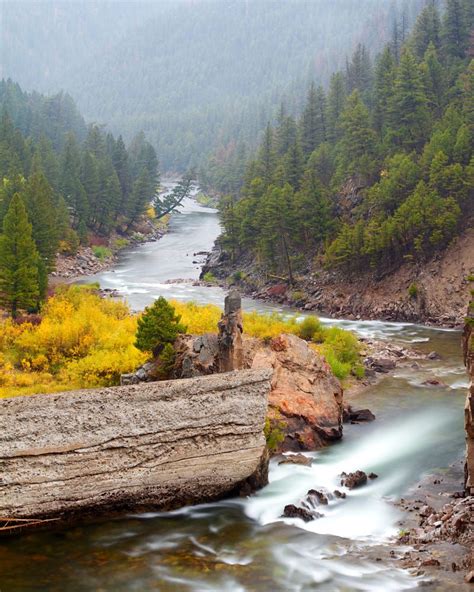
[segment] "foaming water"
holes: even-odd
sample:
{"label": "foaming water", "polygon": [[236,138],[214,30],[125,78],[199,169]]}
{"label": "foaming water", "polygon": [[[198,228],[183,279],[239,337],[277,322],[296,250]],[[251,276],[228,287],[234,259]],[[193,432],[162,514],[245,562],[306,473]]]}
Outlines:
{"label": "foaming water", "polygon": [[[0,540],[0,588],[9,592],[85,592],[93,591],[136,592],[386,592],[415,589],[421,581],[385,559],[399,528],[400,512],[391,502],[406,492],[426,474],[449,465],[463,454],[463,405],[466,381],[460,353],[459,333],[402,323],[322,319],[323,323],[351,329],[361,336],[411,344],[425,353],[436,349],[442,359],[421,361],[416,367],[404,367],[357,397],[357,406],[370,408],[378,418],[369,425],[346,425],[342,442],[310,455],[312,466],[270,464],[270,484],[252,497],[184,508],[174,512],[144,513],[55,532],[34,533],[22,537]],[[199,270],[197,252],[210,250],[220,230],[215,211],[207,210],[188,200],[182,214],[172,216],[169,233],[161,240],[124,253],[115,269],[93,277],[104,287],[119,289],[134,309],[141,309],[159,296],[222,305],[224,293],[220,288],[207,288],[172,280],[198,278]],[[286,504],[299,504],[309,489],[325,489],[330,497],[329,504],[318,509],[324,516],[310,523],[280,517]],[[348,491],[346,500],[333,497],[334,489],[341,490],[340,473],[361,469],[379,476],[358,490]],[[243,298],[243,309],[304,315],[290,309]],[[436,387],[425,384],[434,378],[440,382]]]}

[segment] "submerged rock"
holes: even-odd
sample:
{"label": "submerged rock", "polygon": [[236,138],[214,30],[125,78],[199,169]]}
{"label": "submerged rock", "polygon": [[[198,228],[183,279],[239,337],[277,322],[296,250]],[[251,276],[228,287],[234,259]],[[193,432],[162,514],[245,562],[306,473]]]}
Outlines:
{"label": "submerged rock", "polygon": [[359,470],[348,474],[344,472],[341,475],[341,485],[346,487],[349,489],[353,489],[365,485],[367,482],[368,476],[364,471]]}
{"label": "submerged rock", "polygon": [[293,464],[307,466],[311,466],[312,462],[312,459],[301,454],[294,454],[292,455],[286,456],[277,463],[280,465],[289,464]]}
{"label": "submerged rock", "polygon": [[283,513],[283,517],[292,518],[297,518],[301,519],[305,522],[309,522],[321,516],[321,515],[315,512],[296,506],[291,504],[285,506]]}
{"label": "submerged rock", "polygon": [[345,423],[350,422],[370,422],[376,419],[375,415],[368,409],[361,409],[359,410],[353,409],[351,405],[344,406],[343,415],[343,420]]}

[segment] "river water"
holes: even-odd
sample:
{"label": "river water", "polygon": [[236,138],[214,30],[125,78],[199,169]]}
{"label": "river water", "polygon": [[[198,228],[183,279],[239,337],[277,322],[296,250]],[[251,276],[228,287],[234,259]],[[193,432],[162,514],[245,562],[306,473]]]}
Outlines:
{"label": "river water", "polygon": [[[405,368],[359,396],[358,405],[370,407],[378,418],[371,425],[345,425],[343,441],[324,450],[308,454],[314,460],[311,467],[271,464],[269,485],[252,497],[185,508],[175,512],[139,514],[55,532],[33,534],[0,541],[0,592],[60,591],[167,592],[220,592],[393,591],[414,589],[423,582],[383,558],[399,529],[400,512],[391,502],[408,493],[424,475],[446,468],[463,455],[463,405],[467,380],[462,363],[459,332],[428,328],[410,324],[322,319],[326,324],[337,324],[366,337],[370,336],[413,345],[423,351],[436,350],[442,357],[437,361],[421,361],[419,369]],[[171,298],[223,304],[224,292],[219,288],[194,287],[191,282],[168,283],[174,279],[194,279],[200,274],[195,252],[210,250],[220,228],[216,212],[188,200],[181,214],[173,215],[168,234],[157,243],[149,243],[124,253],[114,269],[93,277],[105,288],[115,288],[125,295],[132,307],[139,310],[161,295]],[[280,517],[285,504],[298,503],[310,488],[333,490],[339,486],[338,474],[359,469],[376,472],[380,477],[362,489],[351,492],[345,500],[330,500],[322,518],[308,524]],[[290,311],[244,298],[244,309]],[[426,387],[421,383],[434,376],[447,385],[440,388]],[[430,586],[424,589],[443,590],[448,588]]]}

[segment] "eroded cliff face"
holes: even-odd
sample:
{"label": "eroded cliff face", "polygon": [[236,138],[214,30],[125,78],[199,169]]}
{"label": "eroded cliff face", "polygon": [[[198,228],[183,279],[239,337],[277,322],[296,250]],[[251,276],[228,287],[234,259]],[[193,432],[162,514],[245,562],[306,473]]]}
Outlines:
{"label": "eroded cliff face", "polygon": [[144,383],[137,385],[12,398],[0,400],[0,518],[67,518],[148,508],[168,509],[191,503],[204,502],[242,491],[246,493],[267,483],[267,455],[263,431],[266,414],[271,371],[264,369],[225,373],[185,380]]}
{"label": "eroded cliff face", "polygon": [[466,447],[465,482],[465,487],[467,495],[474,495],[474,300],[470,305],[464,331],[463,338],[464,359],[468,373],[470,377],[470,385],[466,396],[465,413]]}

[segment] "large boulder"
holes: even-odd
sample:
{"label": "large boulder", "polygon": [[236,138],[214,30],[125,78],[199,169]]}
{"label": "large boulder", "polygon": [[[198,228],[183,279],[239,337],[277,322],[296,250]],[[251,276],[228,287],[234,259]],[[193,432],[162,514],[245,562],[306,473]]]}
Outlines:
{"label": "large boulder", "polygon": [[144,509],[166,509],[218,499],[227,495],[246,494],[267,483],[267,455],[263,431],[267,406],[270,371],[234,372],[184,380],[143,383],[137,385],[0,399],[0,517],[13,528],[16,520],[30,520],[32,525],[42,519],[64,520]]}
{"label": "large boulder", "polygon": [[274,429],[281,430],[283,438],[276,452],[288,451],[313,450],[342,437],[343,392],[340,382],[334,377],[329,366],[321,356],[311,349],[307,342],[293,335],[284,334],[272,340],[269,346],[261,347],[256,353],[252,363],[252,369],[273,368],[273,373],[269,398],[269,418]]}

